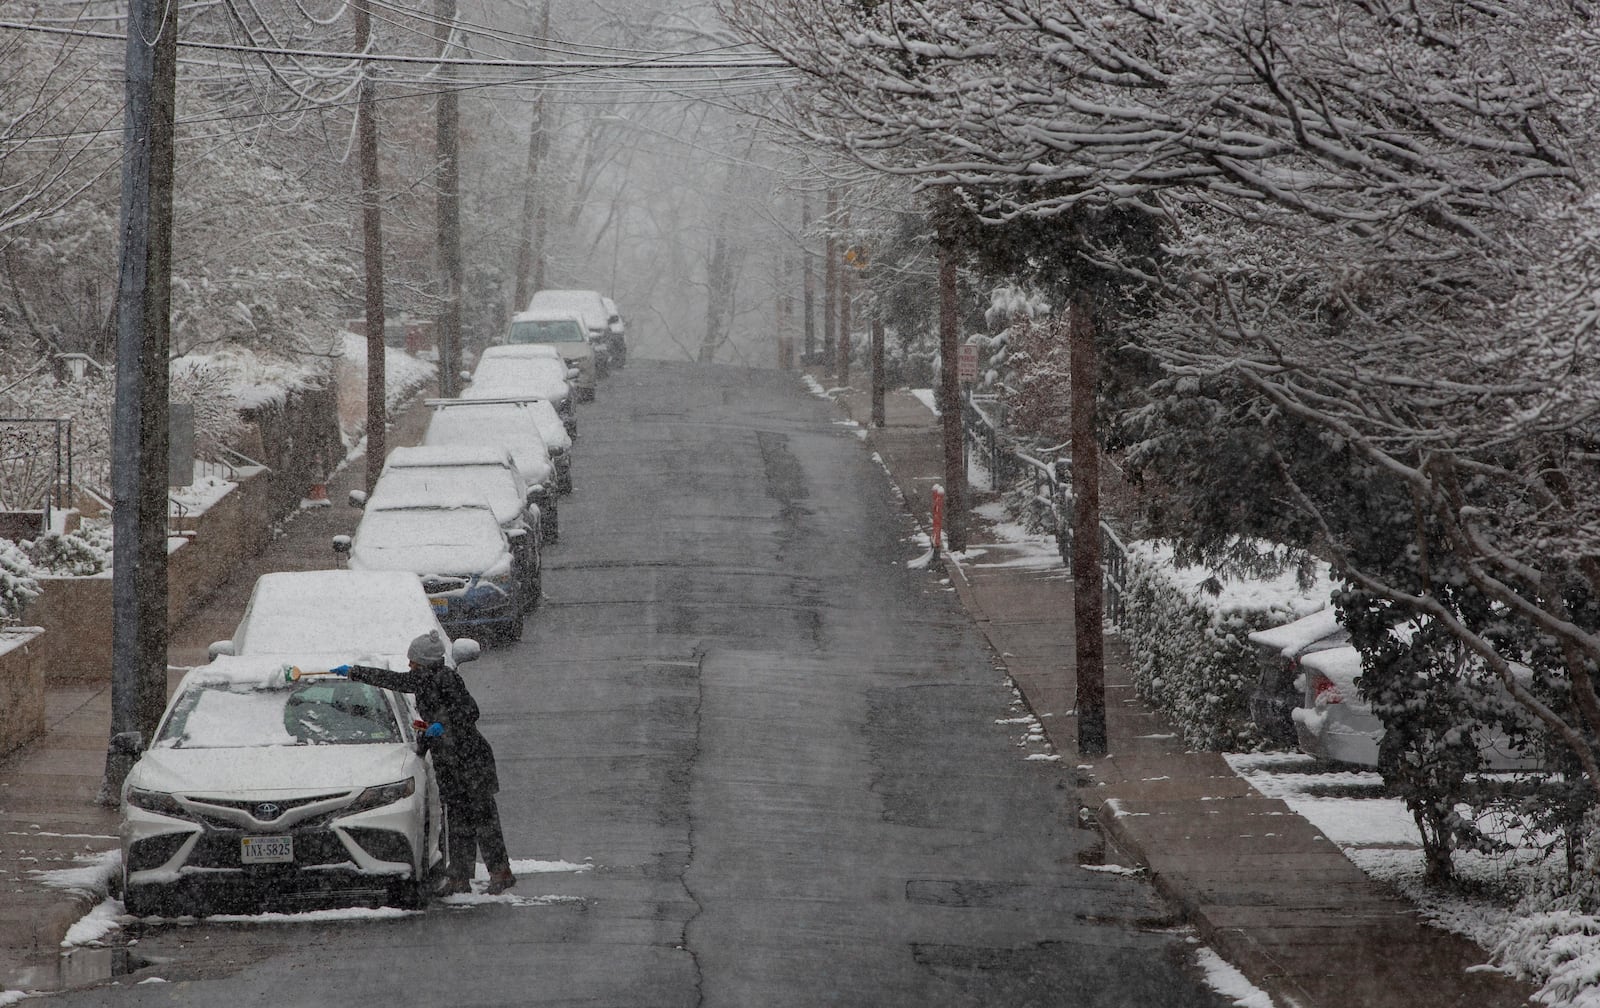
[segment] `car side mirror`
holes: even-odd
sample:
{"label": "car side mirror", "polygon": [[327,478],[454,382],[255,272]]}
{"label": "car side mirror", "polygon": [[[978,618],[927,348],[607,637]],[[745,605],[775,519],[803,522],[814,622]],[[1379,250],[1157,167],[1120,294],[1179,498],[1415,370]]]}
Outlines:
{"label": "car side mirror", "polygon": [[544,498],[546,494],[546,489],[542,483],[536,483],[528,486],[528,501],[536,502]]}
{"label": "car side mirror", "polygon": [[335,553],[347,557],[351,550],[352,544],[352,538],[348,535],[341,534],[332,537],[332,547]]}
{"label": "car side mirror", "polygon": [[575,367],[569,367],[567,370],[567,375],[568,379],[575,379],[579,377],[580,373],[579,369]]}
{"label": "car side mirror", "polygon": [[473,376],[472,372],[463,369],[459,374],[460,380],[464,383],[470,383]]}
{"label": "car side mirror", "polygon": [[112,755],[116,756],[136,758],[143,753],[145,746],[142,734],[137,731],[128,731],[115,734],[110,739],[109,748]]}
{"label": "car side mirror", "polygon": [[360,490],[352,490],[349,494],[348,499],[350,506],[357,508],[363,508],[368,500],[368,494]]}
{"label": "car side mirror", "polygon": [[210,644],[207,649],[208,657],[213,660],[220,656],[233,656],[235,653],[235,648],[232,640],[220,640]]}
{"label": "car side mirror", "polygon": [[514,543],[518,542],[527,537],[528,533],[526,529],[510,529],[506,531],[507,539]]}
{"label": "car side mirror", "polygon": [[473,638],[459,638],[452,643],[452,655],[457,665],[476,660],[481,656],[481,645]]}

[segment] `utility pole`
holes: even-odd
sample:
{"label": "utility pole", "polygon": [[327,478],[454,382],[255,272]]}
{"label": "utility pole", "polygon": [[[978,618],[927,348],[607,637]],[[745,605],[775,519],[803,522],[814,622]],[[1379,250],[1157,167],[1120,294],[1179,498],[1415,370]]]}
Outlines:
{"label": "utility pole", "polygon": [[1079,755],[1104,756],[1108,743],[1105,717],[1102,565],[1101,558],[1099,481],[1099,455],[1096,426],[1097,353],[1093,294],[1080,288],[1070,304],[1068,317],[1070,366],[1069,393],[1071,416],[1071,474],[1074,502],[1072,556],[1076,697]]}
{"label": "utility pole", "polygon": [[953,241],[945,228],[940,227],[938,238],[940,381],[936,401],[941,414],[945,477],[945,528],[950,550],[959,554],[966,549],[966,464],[957,362],[959,353],[959,320],[957,294],[957,267]]}
{"label": "utility pole", "polygon": [[[357,106],[357,155],[359,172],[364,264],[365,333],[367,350],[366,449],[366,489],[370,491],[380,475],[387,454],[386,355],[386,326],[378,137],[374,84],[367,64],[362,62]],[[369,0],[356,0],[353,7],[356,51],[365,55],[370,48],[371,35]]]}
{"label": "utility pole", "polygon": [[[453,73],[445,69],[437,101],[436,151],[438,162],[437,216],[439,261],[442,286],[442,309],[436,326],[441,396],[454,397],[459,385],[461,326],[462,271],[460,233],[459,160],[459,97],[453,86]],[[456,27],[456,0],[439,0],[437,7],[440,37],[440,57],[448,57]]]}
{"label": "utility pole", "polygon": [[[177,33],[176,7],[163,0],[131,0],[125,56],[126,89],[113,436],[113,647],[111,736],[138,731],[148,742],[165,707],[167,696],[167,627],[168,414],[173,170]],[[110,746],[99,798],[102,804],[116,804],[132,759]]]}
{"label": "utility pole", "polygon": [[[546,94],[541,87],[534,102],[525,172],[522,220],[512,310],[513,314],[525,310],[533,293],[543,285],[543,205],[542,174],[547,144],[547,132],[545,122]],[[542,7],[539,38],[549,39],[550,3],[546,0]],[[539,257],[541,262],[535,271],[535,230],[539,233]]]}

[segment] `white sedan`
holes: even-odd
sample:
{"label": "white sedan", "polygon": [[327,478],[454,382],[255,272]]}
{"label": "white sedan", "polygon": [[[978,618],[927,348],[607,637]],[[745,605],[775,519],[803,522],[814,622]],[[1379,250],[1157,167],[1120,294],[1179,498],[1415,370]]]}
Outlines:
{"label": "white sedan", "polygon": [[[114,739],[117,749],[136,758],[122,790],[123,901],[131,914],[206,912],[219,904],[242,909],[325,902],[333,892],[360,902],[420,906],[445,861],[443,824],[434,772],[409,697],[325,674],[328,667],[354,661],[404,669],[404,650],[414,636],[441,628],[415,576],[394,572],[315,571],[263,575],[233,638],[212,645],[214,660],[186,674],[147,747],[137,736]],[[465,638],[450,646],[457,663],[477,658],[479,645]]]}

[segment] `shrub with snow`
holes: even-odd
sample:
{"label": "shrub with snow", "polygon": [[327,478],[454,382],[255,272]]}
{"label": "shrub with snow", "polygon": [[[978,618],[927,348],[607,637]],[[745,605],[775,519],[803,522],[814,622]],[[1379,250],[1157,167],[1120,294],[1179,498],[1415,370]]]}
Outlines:
{"label": "shrub with snow", "polygon": [[71,577],[93,576],[111,567],[111,545],[109,533],[99,526],[86,526],[82,531],[65,533],[50,532],[36,539],[21,544],[33,566],[38,572]]}
{"label": "shrub with snow", "polygon": [[1261,743],[1250,714],[1249,697],[1258,679],[1257,652],[1247,637],[1253,631],[1290,621],[1327,604],[1332,585],[1326,568],[1320,565],[1305,584],[1298,570],[1288,570],[1289,559],[1268,547],[1259,551],[1265,559],[1277,558],[1281,572],[1275,575],[1221,577],[1204,568],[1178,564],[1169,545],[1144,540],[1128,546],[1126,613],[1117,630],[1130,649],[1135,684],[1141,694],[1173,719],[1190,747],[1213,750],[1253,749]]}
{"label": "shrub with snow", "polygon": [[0,539],[0,626],[14,625],[19,621],[27,605],[39,595],[40,589],[33,566],[26,553],[15,543],[9,540]]}

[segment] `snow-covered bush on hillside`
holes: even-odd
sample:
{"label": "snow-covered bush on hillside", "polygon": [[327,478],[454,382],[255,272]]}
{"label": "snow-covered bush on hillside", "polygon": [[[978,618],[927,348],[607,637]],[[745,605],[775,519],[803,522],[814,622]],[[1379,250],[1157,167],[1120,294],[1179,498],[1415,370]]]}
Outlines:
{"label": "snow-covered bush on hillside", "polygon": [[1126,613],[1116,630],[1129,646],[1137,690],[1172,719],[1191,747],[1212,750],[1250,750],[1260,742],[1250,715],[1249,696],[1258,679],[1257,651],[1247,638],[1250,632],[1290,621],[1328,604],[1332,583],[1323,564],[1305,572],[1269,546],[1257,550],[1263,565],[1275,564],[1281,572],[1275,575],[1219,577],[1208,569],[1178,564],[1170,545],[1143,540],[1128,545]]}
{"label": "snow-covered bush on hillside", "polygon": [[36,572],[61,576],[80,577],[95,575],[110,569],[112,561],[112,542],[110,524],[105,522],[86,523],[78,531],[62,533],[50,532],[35,539],[20,544]]}
{"label": "snow-covered bush on hillside", "polygon": [[[347,448],[354,447],[364,436],[366,420],[366,391],[368,356],[366,339],[351,332],[340,333],[340,354],[335,370],[341,433]],[[398,348],[386,346],[384,363],[385,375],[385,410],[392,412],[412,396],[429,385],[437,373],[437,364],[420,359]]]}
{"label": "snow-covered bush on hillside", "polygon": [[38,596],[40,590],[35,571],[26,553],[15,543],[9,540],[0,539],[0,626],[7,626],[16,624],[29,603]]}

